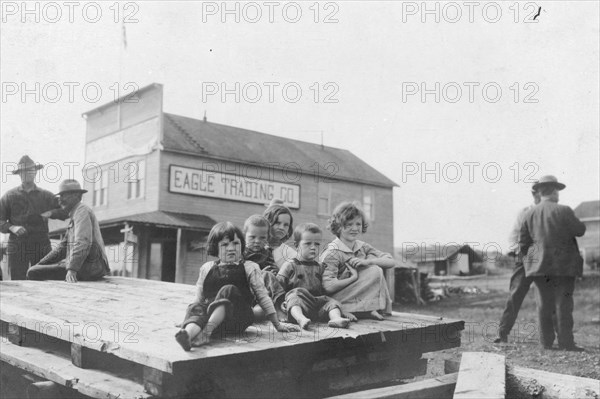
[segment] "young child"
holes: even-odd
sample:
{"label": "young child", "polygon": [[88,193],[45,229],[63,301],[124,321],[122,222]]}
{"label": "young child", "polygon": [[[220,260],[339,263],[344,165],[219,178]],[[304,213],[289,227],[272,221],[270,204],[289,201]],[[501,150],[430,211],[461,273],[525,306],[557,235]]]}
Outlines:
{"label": "young child", "polygon": [[274,307],[261,280],[259,268],[255,263],[242,260],[242,254],[245,248],[245,242],[241,230],[229,222],[223,222],[215,225],[211,230],[208,237],[208,254],[212,256],[218,256],[218,260],[205,263],[200,269],[197,285],[197,292],[196,301],[188,307],[182,329],[175,334],[176,341],[188,352],[192,346],[198,346],[208,343],[211,336],[220,333],[232,331],[240,333],[252,324],[255,318],[252,309],[253,297],[258,302],[275,328],[280,332],[298,331],[297,327],[284,323],[280,323],[276,316]]}
{"label": "young child", "polygon": [[293,218],[291,212],[287,207],[283,205],[283,201],[274,198],[262,215],[268,220],[271,227],[270,232],[270,239],[269,243],[272,251],[274,261],[278,268],[282,266],[285,261],[293,259],[296,255],[296,251],[285,243],[290,237],[293,231]]}
{"label": "young child", "polygon": [[[267,290],[269,296],[273,301],[279,319],[281,319],[286,315],[282,314],[281,308],[285,295],[285,291],[281,286],[276,277],[278,269],[274,262],[271,250],[268,245],[270,226],[268,221],[262,215],[252,215],[245,221],[243,229],[245,235],[246,247],[244,254],[244,259],[258,264],[262,280]],[[265,315],[259,304],[255,304],[253,307],[255,318],[261,318]]]}
{"label": "young child", "polygon": [[261,270],[265,270],[277,274],[278,268],[274,261],[271,249],[269,245],[270,229],[270,225],[267,219],[260,215],[256,214],[249,217],[245,222],[243,227],[243,231],[245,235],[246,244],[246,248],[244,252],[244,259],[251,261],[258,264]]}
{"label": "young child", "polygon": [[327,266],[323,275],[323,285],[326,293],[341,303],[343,311],[347,314],[357,312],[359,316],[382,320],[384,319],[378,311],[391,315],[391,299],[383,273],[382,268],[393,268],[396,263],[390,254],[378,250],[363,241],[358,240],[359,235],[367,231],[368,223],[362,210],[357,203],[343,202],[337,206],[328,222],[327,228],[338,237],[327,246],[319,259]]}
{"label": "young child", "polygon": [[289,314],[298,324],[303,329],[309,329],[311,320],[329,317],[328,326],[338,328],[347,328],[350,319],[342,317],[341,306],[336,300],[324,295],[321,278],[325,267],[316,260],[319,254],[319,249],[321,238],[321,229],[316,224],[306,223],[300,225],[294,230],[293,237],[297,252],[297,257],[284,263],[277,276],[281,283],[288,292],[285,297],[285,304]]}

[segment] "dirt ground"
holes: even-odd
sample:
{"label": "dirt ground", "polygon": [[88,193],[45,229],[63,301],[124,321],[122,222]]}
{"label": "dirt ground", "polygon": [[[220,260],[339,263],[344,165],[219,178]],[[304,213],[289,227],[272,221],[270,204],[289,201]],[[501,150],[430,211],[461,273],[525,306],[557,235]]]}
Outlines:
{"label": "dirt ground", "polygon": [[[453,293],[440,301],[430,302],[424,306],[417,306],[413,304],[403,304],[393,307],[396,311],[425,314],[465,320],[465,329],[462,334],[460,347],[439,352],[424,354],[429,359],[427,375],[421,378],[430,378],[444,374],[444,359],[460,360],[461,352],[478,351],[490,352],[504,355],[508,364],[565,374],[590,378],[600,379],[600,274],[591,274],[577,280],[574,298],[575,305],[574,316],[574,334],[577,345],[585,348],[585,352],[581,353],[541,349],[538,338],[536,305],[533,286],[523,304],[516,323],[506,344],[493,344],[501,314],[506,300],[508,290],[510,271],[500,276],[485,276],[480,279],[457,282],[448,282],[449,286],[467,288],[467,291],[481,291],[475,294]],[[479,290],[468,290],[473,287],[479,288]]]}

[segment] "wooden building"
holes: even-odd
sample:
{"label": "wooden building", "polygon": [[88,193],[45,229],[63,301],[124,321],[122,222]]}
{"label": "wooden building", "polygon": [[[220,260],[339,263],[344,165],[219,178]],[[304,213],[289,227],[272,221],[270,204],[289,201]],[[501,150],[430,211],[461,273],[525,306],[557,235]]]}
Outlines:
{"label": "wooden building", "polygon": [[597,269],[600,262],[600,200],[583,202],[577,206],[574,210],[575,215],[586,225],[586,231],[584,236],[576,238],[586,264],[590,267]]}
{"label": "wooden building", "polygon": [[216,222],[228,220],[241,227],[248,216],[263,213],[266,204],[273,198],[280,198],[292,210],[295,225],[302,222],[315,222],[324,229],[324,245],[334,237],[325,230],[327,218],[338,203],[345,200],[361,201],[372,222],[365,240],[384,251],[393,252],[393,188],[396,184],[347,150],[290,139],[163,112],[163,89],[161,84],[152,84],[141,89],[135,94],[101,106],[83,114],[86,121],[86,163],[84,171],[85,202],[92,207],[99,220],[114,274],[181,283],[195,283],[200,265],[207,260],[205,240],[210,229]]}
{"label": "wooden building", "polygon": [[452,244],[443,245],[438,244],[434,245],[418,247],[409,253],[405,253],[409,260],[416,263],[420,272],[435,275],[468,275],[475,274],[478,269],[482,271],[484,262],[483,256],[468,245]]}

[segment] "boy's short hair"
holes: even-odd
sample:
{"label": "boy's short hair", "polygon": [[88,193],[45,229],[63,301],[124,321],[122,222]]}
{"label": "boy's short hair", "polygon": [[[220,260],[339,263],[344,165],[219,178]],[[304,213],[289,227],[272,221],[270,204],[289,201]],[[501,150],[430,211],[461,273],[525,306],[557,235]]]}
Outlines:
{"label": "boy's short hair", "polygon": [[286,207],[282,205],[277,204],[275,205],[271,205],[264,211],[263,215],[268,221],[270,226],[273,226],[276,222],[280,214],[285,214],[289,215],[290,219],[290,224],[287,235],[286,234],[285,240],[292,236],[293,230],[293,217],[290,210]]}
{"label": "boy's short hair", "polygon": [[313,223],[302,223],[295,228],[293,233],[293,237],[294,243],[297,247],[302,238],[302,234],[306,232],[309,232],[315,234],[322,234],[322,232],[321,228],[317,225]]}
{"label": "boy's short hair", "polygon": [[326,228],[339,238],[342,229],[347,222],[358,216],[362,218],[362,233],[366,233],[369,223],[359,203],[355,201],[353,202],[346,201],[339,204],[334,210],[331,217],[328,220]]}
{"label": "boy's short hair", "polygon": [[250,227],[250,226],[261,227],[266,227],[267,229],[267,239],[270,235],[270,226],[269,222],[266,218],[261,215],[257,214],[256,214],[249,216],[244,223],[243,228],[243,232],[245,235]]}
{"label": "boy's short hair", "polygon": [[212,227],[207,239],[208,249],[207,253],[211,256],[218,257],[219,255],[219,248],[218,246],[219,242],[225,238],[227,238],[231,241],[234,241],[236,234],[240,240],[241,244],[241,252],[243,253],[245,249],[245,237],[241,230],[236,226],[232,223],[227,221],[218,223]]}

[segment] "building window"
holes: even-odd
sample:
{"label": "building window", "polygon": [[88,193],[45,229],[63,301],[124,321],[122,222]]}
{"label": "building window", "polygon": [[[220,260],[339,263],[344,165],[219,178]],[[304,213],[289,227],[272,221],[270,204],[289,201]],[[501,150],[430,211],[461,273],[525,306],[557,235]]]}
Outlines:
{"label": "building window", "polygon": [[98,206],[107,205],[108,177],[108,171],[101,171],[99,172],[100,176],[96,176],[96,179],[94,183],[93,196],[93,206]]}
{"label": "building window", "polygon": [[365,213],[366,218],[370,221],[373,221],[375,217],[374,208],[374,195],[372,190],[370,189],[364,188],[363,191],[363,209]]}
{"label": "building window", "polygon": [[132,162],[128,163],[128,171],[127,182],[128,186],[127,197],[129,199],[133,199],[140,198],[144,197],[145,185],[145,160],[140,160],[136,162]]}
{"label": "building window", "polygon": [[325,215],[329,216],[331,212],[330,208],[331,190],[331,183],[318,182],[318,215]]}

